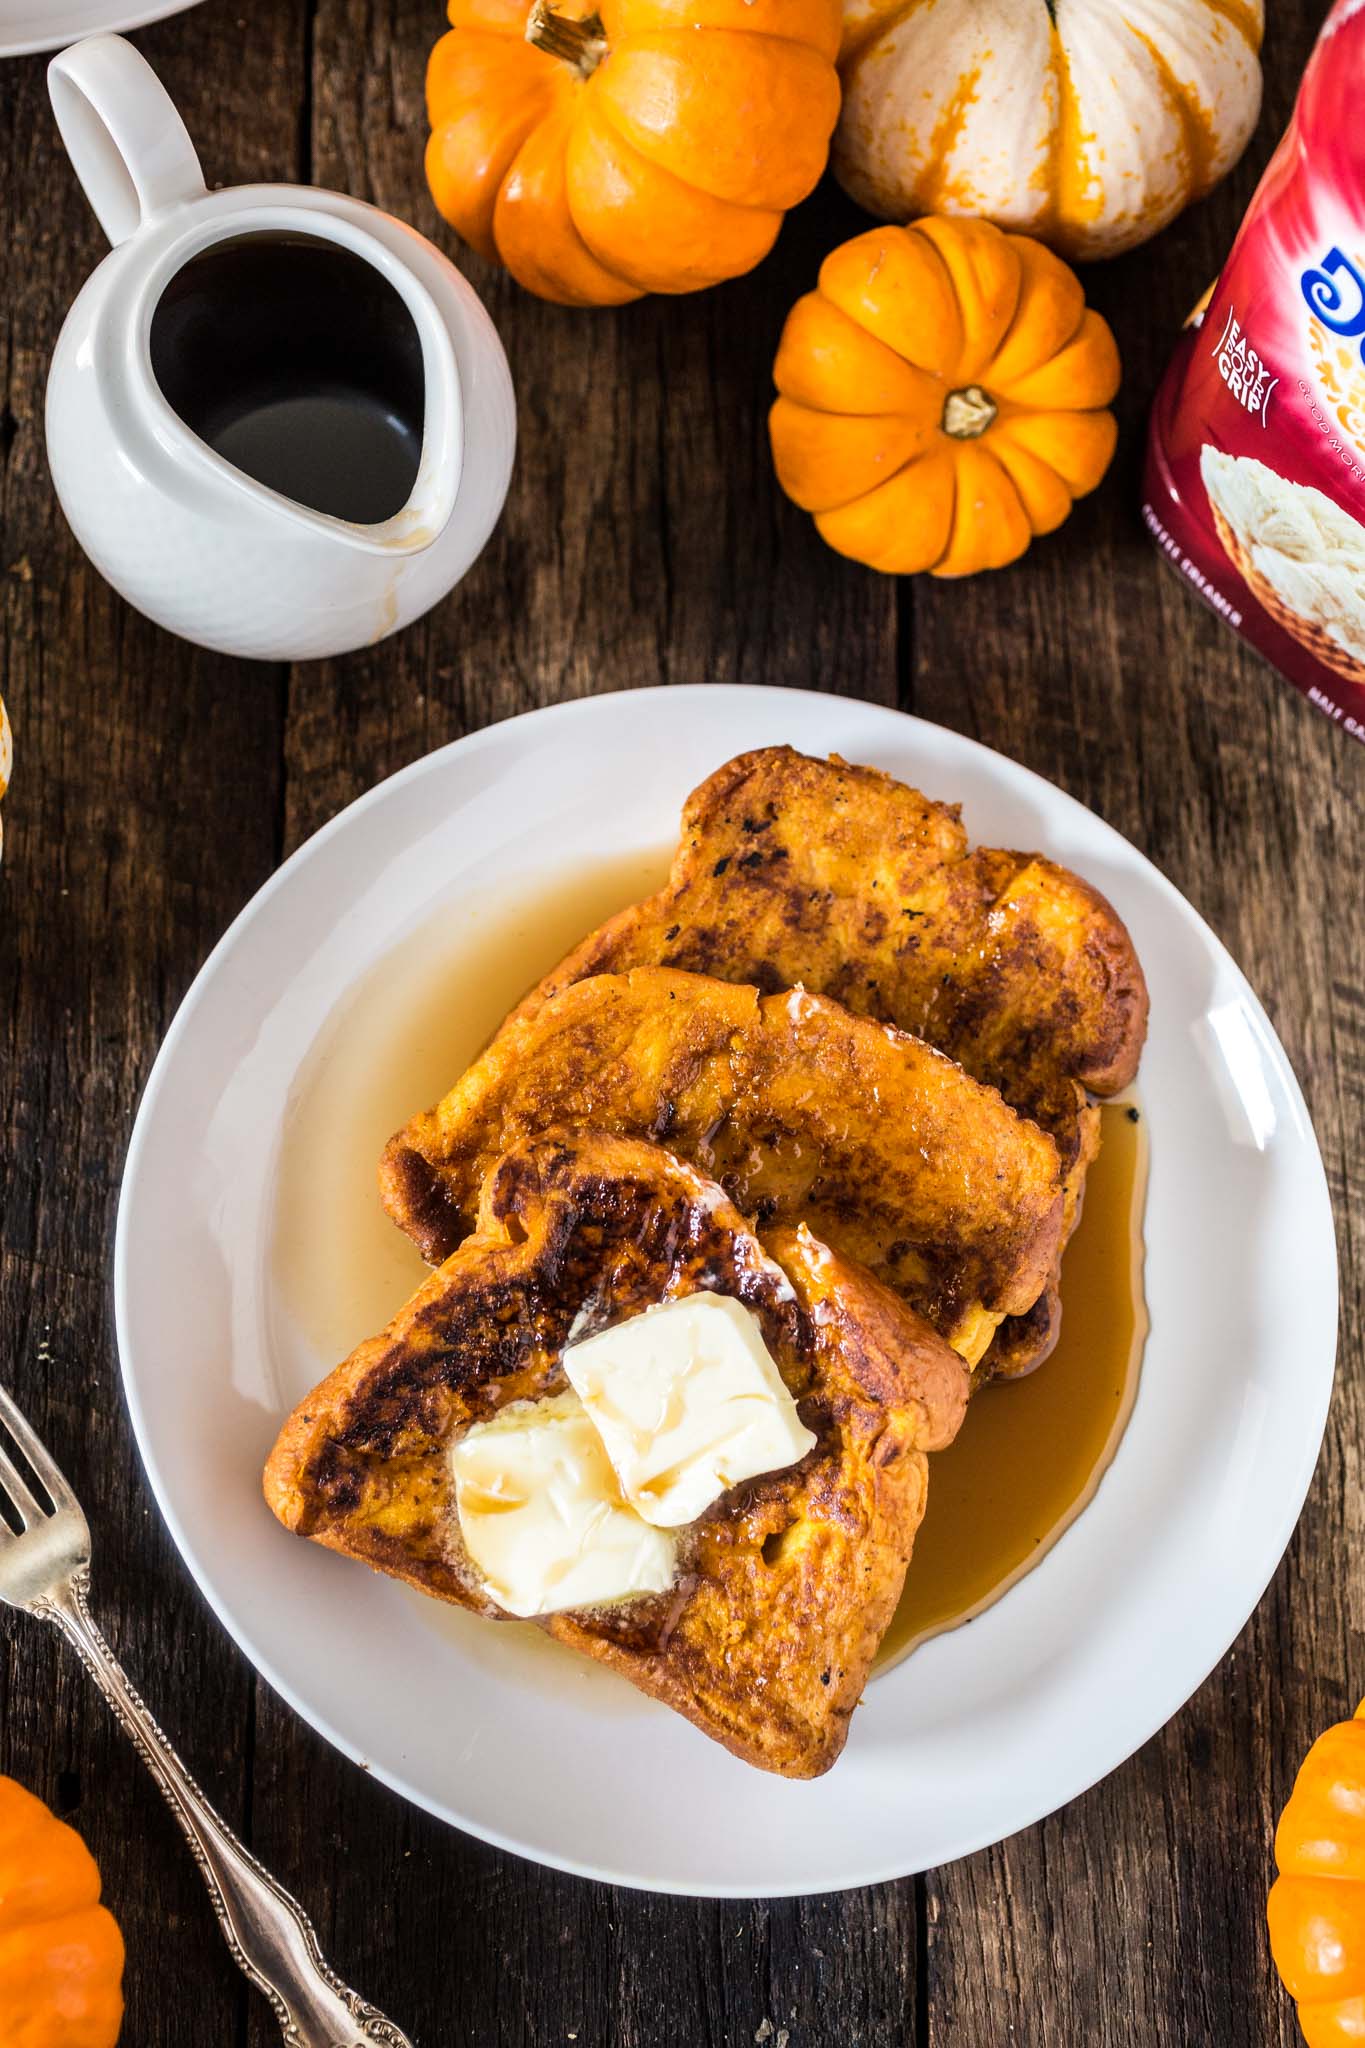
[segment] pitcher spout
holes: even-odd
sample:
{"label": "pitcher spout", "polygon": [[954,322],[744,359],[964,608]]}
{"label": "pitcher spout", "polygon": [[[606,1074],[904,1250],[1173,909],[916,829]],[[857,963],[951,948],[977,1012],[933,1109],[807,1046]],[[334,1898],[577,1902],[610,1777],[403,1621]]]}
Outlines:
{"label": "pitcher spout", "polygon": [[378,243],[374,251],[406,305],[420,338],[423,394],[420,450],[416,475],[407,501],[386,520],[373,524],[348,522],[352,544],[392,556],[415,556],[432,547],[445,532],[453,516],[461,484],[465,447],[463,393],[453,334],[431,294],[413,274],[394,264]]}

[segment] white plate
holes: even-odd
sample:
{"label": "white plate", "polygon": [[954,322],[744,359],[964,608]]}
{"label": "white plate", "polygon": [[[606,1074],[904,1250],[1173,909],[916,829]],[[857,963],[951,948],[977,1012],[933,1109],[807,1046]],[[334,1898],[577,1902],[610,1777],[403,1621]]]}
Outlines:
{"label": "white plate", "polygon": [[188,9],[197,0],[151,0],[151,4],[130,5],[127,0],[0,0],[0,59],[63,47],[88,35],[127,31]]}
{"label": "white plate", "polygon": [[[1258,1002],[1220,943],[1166,880],[1112,829],[1028,771],[952,733],[858,701],[757,688],[670,688],[574,702],[478,732],[414,765],[352,805],[289,861],[240,916],[202,971],[169,1032],[138,1115],[121,1199],[116,1255],[117,1322],[127,1394],[146,1467],[175,1540],[209,1601],[257,1669],[327,1738],[419,1805],[486,1839],[555,1866],[636,1886],[709,1895],[798,1894],[878,1881],[939,1864],[1011,1834],[1068,1801],[1120,1763],[1180,1707],[1225,1652],[1259,1599],[1293,1530],[1318,1452],[1332,1383],[1337,1309],[1336,1249],[1324,1173],[1297,1082]],[[504,886],[554,882],[574,863],[667,843],[685,792],[732,753],[778,740],[880,766],[963,807],[974,837],[1049,852],[1103,888],[1129,923],[1150,979],[1153,1019],[1140,1082],[1150,1135],[1147,1290],[1153,1324],[1132,1422],[1093,1503],[1040,1566],[979,1621],[934,1641],[871,1685],[839,1765],[815,1784],[789,1784],[750,1770],[620,1681],[526,1632],[453,1613],[281,1531],[262,1503],[258,1476],[281,1417],[332,1362],[281,1308],[273,1206],[287,1109],[341,1042],[327,1027],[392,949],[443,911],[453,932]]]}

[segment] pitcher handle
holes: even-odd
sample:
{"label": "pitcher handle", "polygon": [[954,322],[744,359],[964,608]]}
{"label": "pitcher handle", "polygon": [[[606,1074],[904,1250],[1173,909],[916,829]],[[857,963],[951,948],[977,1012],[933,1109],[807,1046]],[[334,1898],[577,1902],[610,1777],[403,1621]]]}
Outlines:
{"label": "pitcher handle", "polygon": [[48,68],[49,93],[62,141],[87,197],[109,241],[117,247],[155,214],[204,196],[206,188],[197,153],[177,109],[149,64],[123,37],[101,34],[76,43],[54,58]]}

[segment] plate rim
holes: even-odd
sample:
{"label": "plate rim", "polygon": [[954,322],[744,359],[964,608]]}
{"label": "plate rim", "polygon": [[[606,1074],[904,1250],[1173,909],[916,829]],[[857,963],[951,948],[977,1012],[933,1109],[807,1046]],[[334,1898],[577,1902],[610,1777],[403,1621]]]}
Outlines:
{"label": "plate rim", "polygon": [[[135,8],[112,21],[93,22],[84,27],[60,29],[55,33],[47,31],[15,41],[0,40],[0,60],[61,50],[92,35],[121,34],[155,23],[200,4],[200,0],[151,0],[151,4]],[[4,22],[0,22],[1,35]]]}
{"label": "plate rim", "polygon": [[[236,913],[193,977],[168,1025],[138,1102],[121,1177],[114,1245],[114,1320],[120,1378],[144,1474],[183,1565],[220,1624],[250,1665],[309,1727],[366,1773],[442,1823],[512,1855],[572,1876],[668,1896],[734,1899],[816,1896],[898,1880],[997,1845],[1069,1806],[1126,1763],[1174,1718],[1220,1665],[1257,1611],[1287,1551],[1319,1462],[1336,1381],[1340,1326],[1340,1278],[1334,1214],[1320,1144],[1293,1064],[1249,979],[1207,920],[1143,851],[1087,804],[1032,768],[966,734],[870,699],[786,686],[718,683],[653,685],[562,700],[492,721],[430,750],[362,791],[286,857]],[[750,1883],[696,1882],[632,1873],[522,1843],[509,1833],[460,1816],[391,1769],[368,1757],[240,1635],[197,1568],[187,1535],[165,1492],[149,1450],[149,1422],[125,1357],[130,1353],[128,1279],[131,1199],[156,1104],[180,1042],[191,1027],[221,957],[231,950],[239,933],[309,860],[316,859],[355,816],[456,753],[477,754],[510,726],[548,726],[592,714],[618,697],[675,699],[683,691],[766,706],[817,699],[895,718],[913,734],[930,733],[988,764],[1000,763],[1049,806],[1073,807],[1119,842],[1166,904],[1190,928],[1211,959],[1222,965],[1262,1026],[1290,1103],[1311,1148],[1313,1199],[1328,1227],[1321,1234],[1332,1279],[1323,1348],[1330,1329],[1331,1369],[1323,1372],[1298,1468],[1283,1490],[1270,1564],[1249,1607],[1178,1703],[1119,1754],[1058,1800],[1048,1792],[1003,1834],[990,1828],[973,1832],[952,1854],[933,1865],[891,1863],[823,1880],[817,1894],[805,1881],[756,1889]]]}

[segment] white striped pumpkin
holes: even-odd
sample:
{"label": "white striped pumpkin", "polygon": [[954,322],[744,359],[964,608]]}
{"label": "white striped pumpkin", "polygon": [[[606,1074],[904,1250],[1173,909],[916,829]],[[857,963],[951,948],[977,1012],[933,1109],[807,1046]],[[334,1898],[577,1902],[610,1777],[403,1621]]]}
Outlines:
{"label": "white striped pumpkin", "polygon": [[854,198],[881,218],[901,221],[943,212],[984,216],[1002,227],[1038,236],[1071,260],[1111,256],[1150,238],[1234,165],[1252,134],[1260,107],[1263,0],[844,0],[843,111],[832,154],[837,176]]}

